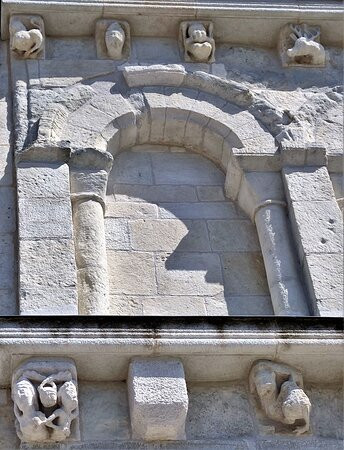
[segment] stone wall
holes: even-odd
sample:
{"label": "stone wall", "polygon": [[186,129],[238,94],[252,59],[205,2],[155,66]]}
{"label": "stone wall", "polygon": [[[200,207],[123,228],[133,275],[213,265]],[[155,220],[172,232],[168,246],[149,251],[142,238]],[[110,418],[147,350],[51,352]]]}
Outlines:
{"label": "stone wall", "polygon": [[229,201],[224,195],[224,173],[201,155],[186,153],[182,147],[139,146],[122,153],[115,159],[113,169],[109,176],[105,220],[110,288],[111,314],[162,315],[213,315],[258,314],[267,315],[273,313],[258,238],[253,224],[234,202]]}

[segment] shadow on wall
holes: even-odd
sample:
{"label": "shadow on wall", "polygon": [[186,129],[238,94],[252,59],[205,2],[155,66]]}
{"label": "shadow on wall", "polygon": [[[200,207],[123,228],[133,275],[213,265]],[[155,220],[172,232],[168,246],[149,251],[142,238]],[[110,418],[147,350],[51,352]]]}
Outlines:
{"label": "shadow on wall", "polygon": [[273,314],[262,257],[254,225],[234,203],[225,199],[223,190],[224,174],[211,162],[202,156],[186,152],[181,148],[144,145],[122,153],[116,158],[108,183],[105,226],[106,230],[110,285],[111,314],[219,315]]}

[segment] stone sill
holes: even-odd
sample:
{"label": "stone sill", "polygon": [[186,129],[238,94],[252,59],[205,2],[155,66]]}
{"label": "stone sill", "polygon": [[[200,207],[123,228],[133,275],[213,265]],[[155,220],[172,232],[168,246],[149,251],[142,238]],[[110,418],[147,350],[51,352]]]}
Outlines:
{"label": "stone sill", "polygon": [[2,39],[8,39],[8,23],[10,14],[40,14],[44,19],[47,36],[85,36],[94,34],[95,20],[104,17],[114,17],[127,20],[131,24],[131,36],[169,37],[177,38],[179,24],[182,20],[211,19],[214,23],[214,37],[219,42],[226,42],[237,45],[251,45],[267,47],[276,47],[279,29],[288,22],[295,22],[306,21],[311,24],[322,25],[322,43],[327,46],[342,46],[343,34],[342,26],[343,12],[341,1],[330,0],[321,2],[317,1],[280,1],[276,2],[264,0],[256,1],[204,1],[152,0],[143,2],[139,0],[120,1],[116,0],[73,0],[69,1],[29,0],[1,0],[1,33]]}
{"label": "stone sill", "polygon": [[129,361],[134,356],[168,356],[179,357],[183,361],[188,381],[232,381],[246,379],[252,363],[258,359],[269,359],[290,364],[302,370],[305,382],[318,384],[341,383],[344,351],[342,335],[343,321],[339,318],[320,318],[312,317],[298,318],[276,317],[177,317],[85,317],[46,317],[30,316],[26,317],[0,317],[0,386],[8,386],[13,368],[30,356],[68,356],[74,359],[77,365],[80,379],[91,381],[122,381],[126,379]]}

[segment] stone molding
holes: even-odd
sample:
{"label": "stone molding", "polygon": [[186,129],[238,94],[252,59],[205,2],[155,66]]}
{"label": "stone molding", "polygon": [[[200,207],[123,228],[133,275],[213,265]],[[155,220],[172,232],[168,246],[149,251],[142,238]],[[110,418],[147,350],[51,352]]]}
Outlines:
{"label": "stone molding", "polygon": [[[215,35],[215,39],[236,44],[275,47],[276,43],[275,39],[281,26],[288,22],[309,21],[321,21],[322,25],[323,41],[325,45],[342,45],[342,9],[338,2],[333,1],[323,4],[313,1],[301,6],[296,2],[289,4],[264,0],[258,1],[253,4],[242,1],[233,3],[223,2],[202,2],[182,3],[178,1],[166,3],[160,0],[155,0],[146,5],[139,1],[126,2],[113,0],[97,2],[87,1],[75,1],[56,2],[52,5],[50,1],[32,1],[2,0],[1,22],[2,38],[7,40],[8,34],[7,26],[10,14],[19,13],[41,14],[46,22],[47,34],[51,36],[61,35],[70,36],[93,35],[95,19],[120,16],[131,24],[133,35],[148,36],[171,37],[177,35],[180,21],[185,20],[192,20],[196,17],[200,20],[212,20],[220,36]],[[259,19],[259,26],[251,26]],[[76,20],[65,20],[66,15]],[[223,19],[226,19],[226,26],[223,28]],[[239,32],[241,25],[245,32]],[[248,22],[252,23],[250,27],[245,26]],[[82,13],[82,20],[77,20]]]}
{"label": "stone molding", "polygon": [[[227,317],[215,318],[129,317],[85,317],[45,318],[32,316],[28,318],[0,318],[0,353],[1,359],[0,384],[9,385],[12,367],[18,365],[28,357],[45,355],[71,357],[82,370],[79,374],[84,379],[97,381],[104,380],[121,380],[126,377],[128,364],[133,355],[145,357],[155,356],[179,357],[183,362],[187,381],[216,381],[241,379],[246,377],[253,362],[262,358],[293,365],[302,371],[305,381],[312,383],[327,383],[330,376],[332,383],[341,383],[343,358],[342,320],[331,318],[287,318],[283,317],[265,318],[233,318]],[[94,370],[95,367],[103,370]]]}

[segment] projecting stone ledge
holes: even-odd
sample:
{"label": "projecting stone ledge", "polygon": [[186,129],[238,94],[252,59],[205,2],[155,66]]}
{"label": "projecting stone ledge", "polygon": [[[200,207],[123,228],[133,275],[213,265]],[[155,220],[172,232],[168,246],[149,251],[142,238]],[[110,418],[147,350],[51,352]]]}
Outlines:
{"label": "projecting stone ledge", "polygon": [[188,407],[188,396],[183,366],[181,362],[177,359],[163,358],[138,358],[131,361],[129,368],[128,380],[127,381],[132,433],[133,439],[142,439],[150,441],[157,440],[185,440],[185,423]]}

